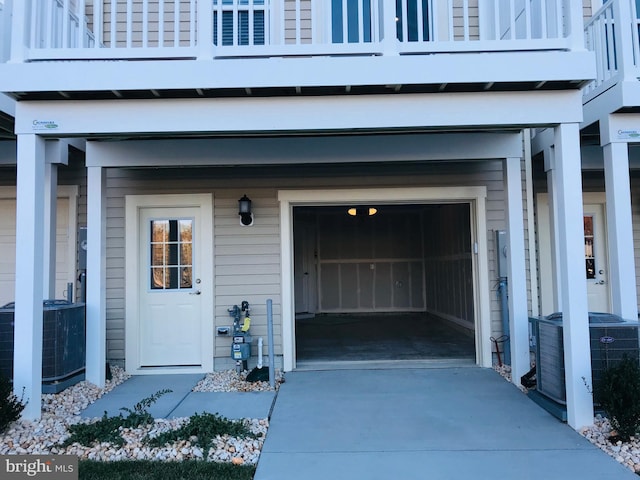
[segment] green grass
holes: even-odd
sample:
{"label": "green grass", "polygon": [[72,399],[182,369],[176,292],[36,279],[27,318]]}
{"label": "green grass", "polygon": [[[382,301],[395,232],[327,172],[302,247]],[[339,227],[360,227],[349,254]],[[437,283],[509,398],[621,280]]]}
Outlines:
{"label": "green grass", "polygon": [[255,473],[255,466],[244,465],[238,466],[232,464],[200,461],[193,460],[178,462],[132,461],[121,461],[107,462],[84,460],[79,462],[79,480],[86,480],[206,480],[252,480]]}

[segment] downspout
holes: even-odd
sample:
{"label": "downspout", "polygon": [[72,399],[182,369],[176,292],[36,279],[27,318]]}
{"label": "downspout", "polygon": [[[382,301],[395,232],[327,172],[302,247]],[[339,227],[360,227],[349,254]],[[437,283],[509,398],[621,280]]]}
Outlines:
{"label": "downspout", "polygon": [[531,316],[535,317],[539,315],[538,273],[537,252],[535,237],[535,231],[533,189],[532,168],[531,143],[531,133],[530,129],[525,129],[523,133],[524,145],[525,178],[526,200],[526,207],[527,242],[529,257],[528,268],[529,272],[531,308]]}
{"label": "downspout", "polygon": [[[499,229],[496,233],[495,243],[496,247],[496,262],[498,274],[498,283],[497,294],[500,300],[500,309],[502,329],[503,335],[496,339],[492,337],[492,341],[495,343],[496,351],[498,355],[499,365],[503,359],[504,363],[510,365],[511,361],[509,335],[510,335],[508,297],[507,260],[507,254],[506,231]],[[503,358],[500,358],[500,344],[503,344]]]}
{"label": "downspout", "polygon": [[500,277],[498,282],[498,293],[500,300],[501,316],[503,336],[496,340],[496,348],[499,348],[499,343],[502,343],[503,347],[504,363],[510,366],[511,362],[510,347],[509,336],[510,332],[509,327],[508,291],[507,276],[503,277]]}

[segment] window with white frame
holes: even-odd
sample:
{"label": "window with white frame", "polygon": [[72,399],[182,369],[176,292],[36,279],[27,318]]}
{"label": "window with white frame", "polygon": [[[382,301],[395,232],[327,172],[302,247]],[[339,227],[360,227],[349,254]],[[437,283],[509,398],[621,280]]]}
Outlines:
{"label": "window with white frame", "polygon": [[214,44],[220,46],[251,45],[265,45],[266,41],[267,15],[267,0],[213,0],[214,10],[213,14],[214,30]]}
{"label": "window with white frame", "polygon": [[[370,0],[331,0],[332,38],[332,43],[368,43],[375,37],[376,19],[378,13],[376,9],[381,3]],[[430,0],[395,0],[396,38],[404,42],[430,41],[431,37],[430,30]]]}

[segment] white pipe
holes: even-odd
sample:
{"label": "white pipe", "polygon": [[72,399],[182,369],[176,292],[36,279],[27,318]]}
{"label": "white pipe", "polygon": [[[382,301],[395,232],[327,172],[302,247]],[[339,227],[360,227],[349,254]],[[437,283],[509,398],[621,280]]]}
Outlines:
{"label": "white pipe", "polygon": [[257,366],[260,370],[263,366],[263,338],[259,336],[258,343],[258,361]]}
{"label": "white pipe", "polygon": [[266,303],[267,309],[267,329],[268,333],[269,353],[269,382],[272,389],[275,389],[275,353],[273,329],[273,314],[272,299],[267,299]]}

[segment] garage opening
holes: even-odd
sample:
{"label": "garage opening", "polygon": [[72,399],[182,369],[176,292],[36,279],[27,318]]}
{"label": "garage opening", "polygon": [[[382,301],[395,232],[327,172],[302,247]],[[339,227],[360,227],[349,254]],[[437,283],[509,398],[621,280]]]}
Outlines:
{"label": "garage opening", "polygon": [[471,210],[469,202],[446,204],[303,206],[293,208],[296,360],[299,367],[319,362],[414,360],[446,360],[475,361],[474,283],[472,257]]}

